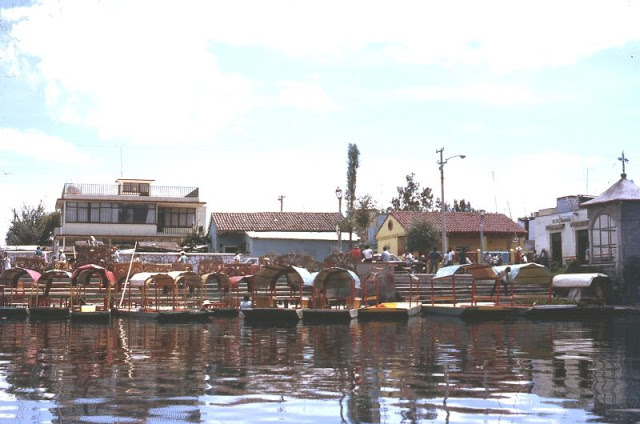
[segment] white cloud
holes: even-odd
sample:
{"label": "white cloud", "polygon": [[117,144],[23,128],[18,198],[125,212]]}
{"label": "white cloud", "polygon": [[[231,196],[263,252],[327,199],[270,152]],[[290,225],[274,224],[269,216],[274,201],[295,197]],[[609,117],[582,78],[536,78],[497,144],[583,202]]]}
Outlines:
{"label": "white cloud", "polygon": [[[17,72],[42,87],[52,115],[63,122],[97,129],[103,138],[167,145],[183,140],[201,144],[212,142],[223,129],[241,130],[243,116],[267,103],[256,92],[262,83],[226,70],[218,62],[215,46],[256,46],[293,56],[328,61],[353,60],[374,54],[388,62],[450,65],[482,65],[503,73],[515,69],[535,69],[572,63],[603,49],[640,39],[639,8],[629,1],[590,2],[586,1],[553,2],[549,0],[525,3],[500,0],[487,1],[423,2],[336,1],[302,2],[288,0],[215,2],[184,1],[178,6],[150,1],[123,2],[43,1],[28,7],[4,8],[3,22],[9,29],[0,48],[9,61],[3,72]],[[522,87],[477,86],[446,90],[416,89],[412,95],[459,98],[499,105],[541,101],[535,94]],[[281,86],[279,103],[322,113],[339,108],[318,85],[288,82]]]}
{"label": "white cloud", "polygon": [[53,115],[65,123],[97,128],[103,138],[118,138],[154,144],[168,144],[187,139],[193,142],[211,141],[219,131],[230,125],[237,125],[237,119],[260,104],[253,92],[254,83],[239,75],[221,70],[197,16],[191,18],[185,10],[160,7],[155,3],[46,2],[28,9],[17,9],[8,14],[13,20],[12,36],[19,40],[17,44],[23,65],[44,88],[48,104]]}
{"label": "white cloud", "polygon": [[279,95],[279,103],[282,105],[307,110],[318,113],[324,113],[338,110],[339,106],[333,102],[320,86],[312,84],[290,81],[286,82],[280,82],[276,85],[281,89]]}
{"label": "white cloud", "polygon": [[0,128],[0,152],[19,155],[42,161],[49,161],[54,160],[62,164],[68,164],[85,160],[88,160],[89,156],[76,148],[73,144],[58,137],[44,134],[36,130],[28,130],[24,131],[8,128]]}
{"label": "white cloud", "polygon": [[640,28],[636,23],[640,16],[639,5],[625,0],[603,2],[574,0],[559,3],[551,0],[516,2],[505,0],[440,2],[398,1],[393,3],[374,1],[327,1],[311,3],[286,0],[265,2],[246,1],[223,2],[213,15],[210,30],[214,39],[233,45],[256,45],[282,51],[291,55],[330,60],[359,51],[368,46],[380,44],[385,55],[395,62],[447,65],[464,64],[485,65],[499,73],[515,69],[536,69],[573,63],[600,50],[623,45],[627,41],[640,39]]}
{"label": "white cloud", "polygon": [[524,104],[539,104],[546,101],[526,86],[514,84],[473,84],[471,85],[462,85],[453,87],[431,86],[420,86],[408,88],[396,91],[399,95],[421,100],[434,101],[456,101],[479,103],[491,106],[510,106]]}

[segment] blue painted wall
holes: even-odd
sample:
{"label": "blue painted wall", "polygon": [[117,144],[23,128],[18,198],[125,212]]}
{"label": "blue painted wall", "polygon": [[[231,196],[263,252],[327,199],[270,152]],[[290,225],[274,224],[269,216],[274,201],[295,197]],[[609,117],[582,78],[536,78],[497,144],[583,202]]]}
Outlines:
{"label": "blue painted wall", "polygon": [[[224,252],[225,247],[234,246],[244,246],[243,253],[256,257],[271,253],[279,254],[296,253],[310,256],[319,261],[322,261],[333,252],[337,250],[337,241],[311,240],[293,240],[271,239],[251,239],[243,233],[226,233],[219,235],[212,231],[210,231],[211,242],[214,247],[216,252]],[[348,240],[342,241],[342,251],[348,251]]]}

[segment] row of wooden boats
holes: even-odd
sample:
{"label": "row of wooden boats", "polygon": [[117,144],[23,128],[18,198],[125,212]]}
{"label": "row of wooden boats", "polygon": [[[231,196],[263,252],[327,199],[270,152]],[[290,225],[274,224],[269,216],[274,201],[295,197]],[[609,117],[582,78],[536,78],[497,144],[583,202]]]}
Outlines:
{"label": "row of wooden boats", "polygon": [[115,315],[132,318],[177,322],[205,321],[214,316],[242,316],[248,322],[258,323],[267,322],[347,322],[358,317],[363,320],[372,319],[404,319],[420,313],[420,304],[416,287],[409,299],[401,301],[395,293],[390,298],[388,288],[383,283],[393,282],[393,272],[385,270],[372,271],[363,283],[358,275],[351,270],[334,267],[313,274],[303,268],[294,266],[266,265],[251,275],[229,276],[221,272],[211,272],[202,276],[192,271],[140,272],[127,277],[124,281],[117,281],[114,273],[98,265],[88,264],[79,267],[72,272],[61,270],[50,270],[43,273],[24,268],[11,268],[0,275],[0,318],[24,318],[49,320],[62,319],[89,321],[106,321]]}
{"label": "row of wooden boats", "polygon": [[[425,315],[438,315],[453,316],[471,320],[494,319],[504,319],[522,316],[530,318],[598,318],[614,313],[617,309],[605,302],[611,290],[612,283],[607,275],[599,273],[577,273],[552,275],[547,267],[534,263],[519,264],[498,266],[482,264],[468,264],[454,265],[442,268],[431,278],[431,300],[422,305],[422,310]],[[457,282],[463,275],[467,280],[471,278],[471,291],[470,300],[459,302]],[[542,297],[539,290],[534,293],[515,293],[518,286],[540,286],[546,293]],[[434,284],[445,281],[450,285],[450,290],[443,296],[437,296],[434,291]],[[480,294],[478,288],[480,284],[489,282],[493,286],[490,294]],[[560,299],[557,294],[567,295]],[[579,300],[588,301],[580,305]]]}
{"label": "row of wooden boats", "polygon": [[[481,264],[455,265],[442,268],[432,277],[429,299],[420,299],[420,279],[410,273],[408,291],[401,297],[396,290],[393,271],[389,268],[373,268],[362,278],[354,271],[338,267],[327,268],[313,274],[304,268],[290,265],[267,265],[256,270],[253,274],[230,276],[218,271],[200,275],[192,271],[139,272],[118,281],[114,273],[98,265],[86,264],[71,271],[51,270],[41,273],[27,268],[11,268],[0,275],[0,318],[67,319],[82,321],[109,321],[113,315],[132,318],[174,322],[206,321],[215,316],[241,316],[249,323],[286,323],[302,321],[309,323],[331,323],[352,321],[403,320],[419,314],[453,316],[471,320],[502,319],[518,316],[539,318],[602,315],[614,311],[613,307],[602,304],[579,307],[577,303],[553,304],[553,289],[569,290],[572,300],[576,300],[584,290],[596,290],[603,298],[609,282],[604,274],[563,274],[553,278],[546,267],[536,264],[493,266]],[[546,301],[539,304],[524,301],[522,293],[516,294],[516,286],[541,285],[546,288]],[[471,298],[460,302],[459,279],[471,280]],[[486,282],[492,283],[494,290],[489,294],[480,292],[479,286],[486,287]],[[434,285],[443,283],[448,290],[435,292]]]}

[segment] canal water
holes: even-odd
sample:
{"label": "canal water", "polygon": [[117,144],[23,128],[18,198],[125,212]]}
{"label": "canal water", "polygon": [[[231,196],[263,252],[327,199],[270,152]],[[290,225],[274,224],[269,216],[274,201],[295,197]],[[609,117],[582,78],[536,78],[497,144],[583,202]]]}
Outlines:
{"label": "canal water", "polygon": [[241,319],[219,319],[203,324],[167,324],[119,319],[110,324],[85,324],[65,322],[36,323],[0,321],[0,422],[109,423],[251,423],[270,422],[293,423],[569,423],[603,422],[623,423],[640,421],[640,317],[632,316],[601,320],[565,322],[523,320],[470,323],[454,318],[416,317],[401,323],[353,323],[349,325],[298,325],[287,327],[245,326]]}

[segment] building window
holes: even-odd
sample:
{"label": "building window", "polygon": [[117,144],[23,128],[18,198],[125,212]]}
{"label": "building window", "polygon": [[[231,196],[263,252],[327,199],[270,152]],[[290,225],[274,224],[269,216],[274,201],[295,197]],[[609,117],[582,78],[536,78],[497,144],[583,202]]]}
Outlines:
{"label": "building window", "polygon": [[120,194],[126,195],[130,195],[149,196],[150,183],[145,183],[127,182],[121,184],[120,189],[121,189]]}
{"label": "building window", "polygon": [[125,204],[102,202],[67,202],[65,213],[65,221],[69,223],[98,223],[109,224],[120,223],[143,224],[156,224],[156,206],[153,204]]}
{"label": "building window", "polygon": [[183,228],[192,228],[195,224],[195,208],[158,208],[159,218],[159,223],[162,227]]}
{"label": "building window", "polygon": [[595,219],[592,230],[592,245],[591,260],[596,263],[609,262],[615,261],[617,252],[616,237],[616,224],[609,214],[601,214]]}

